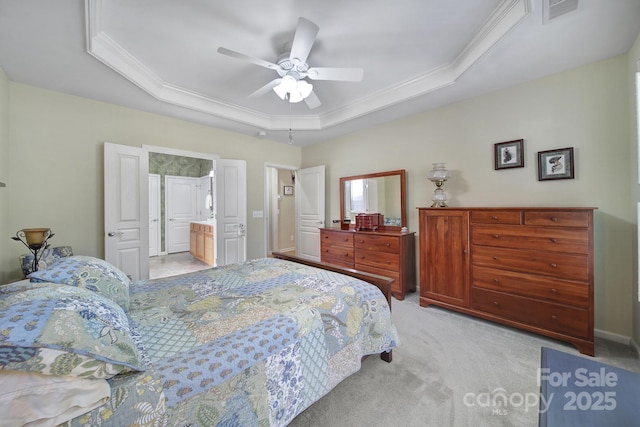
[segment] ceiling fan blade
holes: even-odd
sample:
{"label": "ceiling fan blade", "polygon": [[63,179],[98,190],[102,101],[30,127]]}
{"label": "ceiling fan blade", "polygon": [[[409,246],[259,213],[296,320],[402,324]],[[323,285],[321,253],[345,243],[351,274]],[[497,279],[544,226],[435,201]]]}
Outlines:
{"label": "ceiling fan blade", "polygon": [[219,47],[217,52],[224,55],[239,59],[244,60],[263,67],[274,70],[280,70],[280,67],[276,64],[257,58],[246,55],[223,47]]}
{"label": "ceiling fan blade", "polygon": [[259,97],[260,96],[264,95],[269,92],[283,80],[281,78],[277,78],[268,83],[251,94],[250,93],[249,98]]}
{"label": "ceiling fan blade", "polygon": [[347,81],[361,81],[363,77],[363,69],[359,68],[344,68],[322,67],[312,67],[306,73],[309,78],[313,80],[324,80]]}
{"label": "ceiling fan blade", "polygon": [[321,102],[315,93],[315,92],[312,91],[304,100],[307,105],[310,109],[314,109],[318,107],[322,104]]}
{"label": "ceiling fan blade", "polygon": [[317,34],[319,30],[318,26],[312,22],[300,16],[291,48],[290,56],[290,60],[297,59],[302,63],[306,63],[307,58],[314,43]]}

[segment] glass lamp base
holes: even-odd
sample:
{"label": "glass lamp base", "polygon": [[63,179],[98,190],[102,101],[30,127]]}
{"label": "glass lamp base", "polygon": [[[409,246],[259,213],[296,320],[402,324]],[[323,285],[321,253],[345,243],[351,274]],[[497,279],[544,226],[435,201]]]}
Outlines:
{"label": "glass lamp base", "polygon": [[448,206],[446,202],[447,198],[447,197],[444,191],[441,187],[437,187],[434,191],[432,198],[433,203],[430,207],[446,207]]}

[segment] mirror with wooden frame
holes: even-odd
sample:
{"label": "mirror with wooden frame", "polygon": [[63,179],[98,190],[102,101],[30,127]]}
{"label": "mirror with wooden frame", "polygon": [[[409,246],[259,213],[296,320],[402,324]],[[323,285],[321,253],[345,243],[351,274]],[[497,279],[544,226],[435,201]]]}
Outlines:
{"label": "mirror with wooden frame", "polygon": [[358,175],[340,178],[340,215],[342,228],[355,227],[355,216],[360,213],[381,213],[384,217],[384,227],[389,230],[398,230],[407,226],[405,189],[406,181],[406,170],[401,170]]}

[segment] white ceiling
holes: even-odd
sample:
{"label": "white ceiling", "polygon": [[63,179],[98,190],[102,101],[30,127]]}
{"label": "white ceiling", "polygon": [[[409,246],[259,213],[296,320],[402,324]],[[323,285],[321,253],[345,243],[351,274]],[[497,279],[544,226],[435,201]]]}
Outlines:
{"label": "white ceiling", "polygon": [[[545,22],[545,2],[570,4],[576,0],[277,0],[268,2],[261,0],[214,1],[196,0],[0,0],[0,66],[12,81],[187,120],[255,136],[287,143],[289,126],[293,128],[295,146],[308,145],[364,128],[627,52],[640,31],[640,0],[578,0],[578,10]],[[365,76],[361,82],[311,81],[323,105],[311,111],[304,102],[292,104],[280,100],[273,91],[255,99],[247,96],[278,76],[274,71],[217,53],[220,46],[273,63],[289,49],[299,16],[315,22],[320,30],[307,61],[311,67],[363,67]]]}

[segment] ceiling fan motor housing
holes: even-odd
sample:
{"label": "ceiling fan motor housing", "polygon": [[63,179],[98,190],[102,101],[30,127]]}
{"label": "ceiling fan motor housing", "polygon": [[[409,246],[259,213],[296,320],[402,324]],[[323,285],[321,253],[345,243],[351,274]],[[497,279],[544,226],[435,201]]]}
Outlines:
{"label": "ceiling fan motor housing", "polygon": [[278,74],[282,77],[288,74],[292,71],[298,73],[299,78],[304,78],[305,76],[300,74],[306,73],[310,66],[306,62],[302,62],[296,58],[290,58],[290,52],[286,52],[278,58],[277,65],[281,68],[277,70]]}

